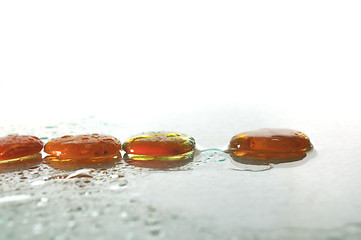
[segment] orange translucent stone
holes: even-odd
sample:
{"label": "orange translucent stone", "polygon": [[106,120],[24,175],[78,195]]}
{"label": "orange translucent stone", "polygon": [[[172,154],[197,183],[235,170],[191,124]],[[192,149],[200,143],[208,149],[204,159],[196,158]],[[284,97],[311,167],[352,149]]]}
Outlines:
{"label": "orange translucent stone", "polygon": [[53,139],[45,144],[44,151],[49,154],[60,158],[64,158],[79,159],[93,157],[98,157],[117,154],[121,149],[121,144],[119,140],[114,137],[105,135],[95,134],[90,135],[73,135],[75,136],[68,135],[58,138]]}
{"label": "orange translucent stone", "polygon": [[193,138],[179,133],[169,132],[149,132],[131,138],[124,142],[123,149],[126,153],[131,154],[153,156],[158,156],[156,157],[165,156],[174,156],[183,154],[194,150],[195,146],[195,142]]}
{"label": "orange translucent stone", "polygon": [[269,160],[298,160],[304,158],[307,152],[313,147],[309,139],[304,133],[288,129],[261,129],[259,130],[242,133],[235,136],[231,139],[228,152],[229,151],[232,156],[240,159]]}
{"label": "orange translucent stone", "polygon": [[26,135],[7,135],[9,136],[1,137],[0,140],[0,161],[12,159],[20,158],[39,153],[42,150],[43,146],[43,142],[38,138],[34,136]]}
{"label": "orange translucent stone", "polygon": [[156,168],[170,168],[179,167],[187,164],[194,159],[195,151],[195,140],[191,137],[183,134],[172,132],[166,132],[163,131],[159,132],[150,132],[141,134],[126,140],[123,145],[123,149],[126,153],[124,156],[124,160],[129,164],[141,167]]}

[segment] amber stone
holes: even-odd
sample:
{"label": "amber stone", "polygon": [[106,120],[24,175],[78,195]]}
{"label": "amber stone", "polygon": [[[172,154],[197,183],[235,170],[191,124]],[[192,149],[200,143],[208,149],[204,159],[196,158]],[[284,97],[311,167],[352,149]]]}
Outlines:
{"label": "amber stone", "polygon": [[84,158],[105,156],[109,155],[113,155],[117,153],[121,150],[121,144],[119,140],[114,137],[105,135],[95,134],[89,135],[68,135],[58,138],[53,139],[45,144],[44,151],[49,154],[60,158],[64,158],[79,159]]}
{"label": "amber stone", "polygon": [[230,154],[235,158],[241,159],[258,160],[276,160],[285,161],[300,160],[306,156],[306,152],[312,149],[312,145],[308,137],[303,133],[298,131],[287,129],[260,129],[255,131],[247,132],[239,134],[233,137],[230,142],[229,149]]}
{"label": "amber stone", "polygon": [[9,136],[1,137],[0,140],[0,161],[1,161],[20,158],[39,153],[42,150],[43,146],[43,142],[38,138],[34,136],[26,135],[7,135]]}
{"label": "amber stone", "polygon": [[133,137],[125,141],[123,145],[123,149],[126,153],[124,157],[125,162],[129,164],[141,167],[156,168],[170,168],[179,167],[187,164],[193,160],[195,153],[195,140],[191,137],[183,134],[172,132],[166,132],[162,131],[160,132],[150,132],[141,134]]}
{"label": "amber stone", "polygon": [[153,156],[174,156],[183,154],[194,150],[195,146],[195,141],[193,138],[183,134],[172,132],[150,132],[148,133],[144,133],[133,137],[125,141],[123,145],[123,149],[126,153],[131,154]]}

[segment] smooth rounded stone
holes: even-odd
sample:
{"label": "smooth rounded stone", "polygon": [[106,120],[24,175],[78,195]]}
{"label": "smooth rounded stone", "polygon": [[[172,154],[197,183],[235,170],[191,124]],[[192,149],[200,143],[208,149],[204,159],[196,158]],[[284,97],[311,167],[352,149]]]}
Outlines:
{"label": "smooth rounded stone", "polygon": [[257,161],[276,162],[274,163],[300,160],[306,156],[306,152],[312,149],[312,145],[309,138],[303,132],[287,129],[259,129],[259,130],[242,133],[235,136],[231,139],[228,151],[234,160],[249,160],[251,164],[253,160]]}
{"label": "smooth rounded stone", "polygon": [[45,144],[44,151],[49,154],[63,159],[66,158],[76,159],[80,159],[92,157],[99,157],[103,156],[114,155],[118,153],[121,149],[121,142],[114,137],[106,135],[94,134],[89,135],[67,135],[59,138],[55,138],[51,140]]}
{"label": "smooth rounded stone", "polygon": [[192,161],[195,155],[195,141],[192,137],[178,133],[161,131],[163,132],[150,132],[141,134],[130,138],[123,143],[123,149],[126,153],[123,159],[129,164],[141,167],[156,168],[170,168],[179,167],[187,164]]}
{"label": "smooth rounded stone", "polygon": [[43,147],[43,143],[38,137],[27,135],[7,135],[9,136],[1,137],[0,140],[0,162],[7,160],[16,160],[16,159],[32,155],[39,153],[42,149]]}
{"label": "smooth rounded stone", "polygon": [[183,154],[191,151],[195,149],[195,140],[191,137],[183,134],[172,132],[168,132],[163,131],[159,132],[151,132],[145,133],[132,137],[125,141],[123,145],[123,149],[126,153],[131,154],[143,155],[152,156],[174,156]]}

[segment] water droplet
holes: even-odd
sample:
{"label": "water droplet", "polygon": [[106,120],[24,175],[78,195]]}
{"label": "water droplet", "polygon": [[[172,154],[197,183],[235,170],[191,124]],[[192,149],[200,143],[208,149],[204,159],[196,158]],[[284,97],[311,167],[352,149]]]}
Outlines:
{"label": "water droplet", "polygon": [[68,222],[67,226],[70,228],[74,228],[76,226],[76,222],[72,220]]}
{"label": "water droplet", "polygon": [[79,178],[83,177],[87,177],[91,178],[94,177],[90,174],[95,171],[93,170],[95,169],[80,169],[82,170],[77,170],[77,171],[67,176],[65,179]]}
{"label": "water droplet", "polygon": [[158,236],[162,235],[162,233],[161,229],[155,228],[157,229],[151,229],[149,232],[151,236],[156,237],[160,237]]}
{"label": "water droplet", "polygon": [[43,180],[39,180],[32,182],[31,185],[34,186],[39,186],[45,184],[45,181]]}
{"label": "water droplet", "polygon": [[128,217],[128,213],[126,211],[122,211],[120,214],[120,217],[123,218],[127,218]]}
{"label": "water droplet", "polygon": [[42,233],[43,231],[43,225],[40,223],[36,223],[33,227],[32,229],[33,233],[33,234],[38,235]]}
{"label": "water droplet", "polygon": [[120,190],[121,188],[121,186],[117,185],[113,185],[109,186],[109,189],[112,190]]}
{"label": "water droplet", "polygon": [[157,225],[161,222],[156,218],[147,218],[145,221],[145,225],[152,226]]}
{"label": "water droplet", "polygon": [[99,216],[99,212],[97,211],[93,211],[92,213],[91,211],[91,216],[94,217],[98,217]]}
{"label": "water droplet", "polygon": [[46,206],[49,200],[47,199],[49,198],[43,197],[42,196],[37,204],[38,207],[42,207]]}
{"label": "water droplet", "polygon": [[272,165],[268,164],[264,164],[262,165],[258,164],[256,165],[248,164],[244,164],[232,161],[233,166],[231,167],[230,168],[230,169],[238,171],[246,171],[259,172],[269,170],[273,168]]}

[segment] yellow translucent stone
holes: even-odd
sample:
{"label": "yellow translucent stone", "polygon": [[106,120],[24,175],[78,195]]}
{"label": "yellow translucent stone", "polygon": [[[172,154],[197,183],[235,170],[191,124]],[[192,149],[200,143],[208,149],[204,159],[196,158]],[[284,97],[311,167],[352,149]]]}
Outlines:
{"label": "yellow translucent stone", "polygon": [[145,167],[174,167],[186,164],[194,158],[195,152],[195,141],[192,137],[182,134],[174,132],[168,132],[163,131],[159,132],[150,132],[141,134],[130,138],[123,143],[123,150],[127,153],[124,157],[125,161],[133,165]]}

